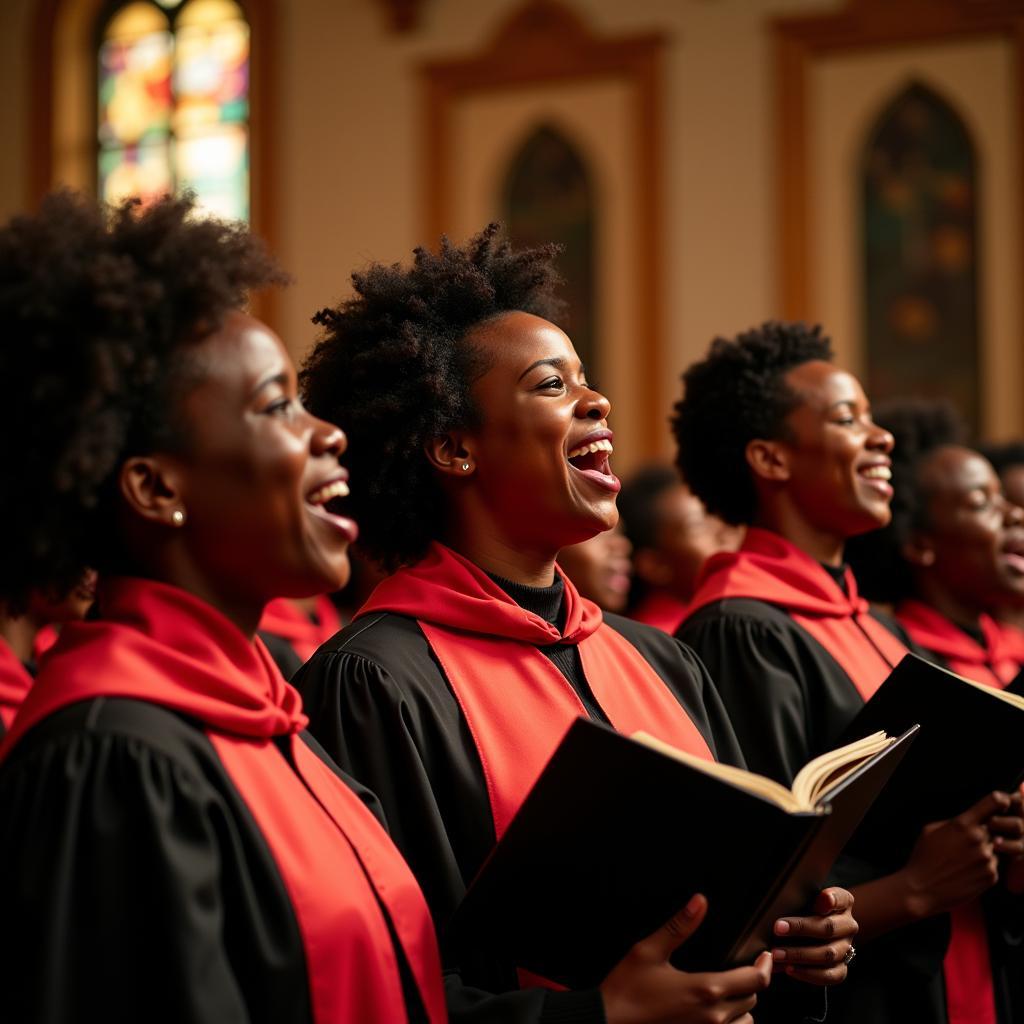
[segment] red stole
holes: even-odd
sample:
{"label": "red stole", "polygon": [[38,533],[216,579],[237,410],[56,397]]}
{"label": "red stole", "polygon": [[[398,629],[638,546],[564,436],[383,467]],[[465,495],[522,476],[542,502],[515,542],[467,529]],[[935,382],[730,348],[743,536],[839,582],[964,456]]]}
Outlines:
{"label": "red stole", "polygon": [[[985,640],[984,646],[935,609],[915,599],[900,603],[896,617],[914,643],[943,660],[951,670],[972,680],[1001,690],[1015,678],[1022,665],[1012,655],[1012,638],[1005,637],[1004,628],[985,614],[978,620]],[[951,942],[945,958],[946,989],[950,1024],[996,1024],[986,925],[980,905],[975,902],[954,910]]]}
{"label": "red stole", "polygon": [[[432,1024],[443,1024],[446,1018],[439,957],[429,912],[413,876],[372,814],[297,735],[307,722],[298,693],[285,682],[261,642],[249,640],[221,614],[188,593],[158,582],[124,578],[104,580],[100,586],[101,621],[67,623],[0,750],[1,760],[33,725],[67,705],[101,696],[141,699],[200,719],[229,776],[250,809],[269,846],[293,906],[305,953],[315,1024],[339,1024],[359,1020],[401,1021],[408,1018],[394,947],[378,901],[386,907],[417,982]],[[298,774],[288,765],[271,738],[287,735]]]}
{"label": "red stole", "polygon": [[46,624],[38,632],[33,643],[33,658],[37,666],[45,654],[54,646],[59,635],[57,627],[53,624]]}
{"label": "red stole", "polygon": [[854,575],[846,569],[846,593],[819,563],[780,535],[757,528],[749,528],[739,552],[721,552],[708,558],[698,579],[697,590],[688,608],[688,615],[709,604],[726,598],[749,598],[778,606],[825,648],[845,672],[864,701],[868,700],[907,652],[905,646],[869,614],[867,602],[858,596]]}
{"label": "red stole", "polygon": [[5,730],[10,728],[17,712],[33,683],[32,676],[4,640],[0,639],[0,720]]}
{"label": "red stole", "polygon": [[671,594],[662,590],[651,590],[629,614],[635,620],[673,635],[682,622],[687,612],[687,605]]}
{"label": "red stole", "polygon": [[[738,553],[718,553],[707,560],[698,582],[698,588],[689,610],[690,614],[709,603],[726,598],[752,598],[781,607],[832,655],[866,702],[907,652],[904,645],[868,614],[868,603],[858,597],[853,573],[846,571],[847,594],[818,562],[779,535],[751,527]],[[995,1024],[993,987],[987,938],[979,904],[968,904],[951,914],[952,935],[943,966],[951,1014],[948,1024]]]}
{"label": "red stole", "polygon": [[338,612],[328,595],[317,595],[315,613],[318,621],[313,621],[301,606],[286,598],[275,599],[266,606],[258,628],[262,631],[282,638],[289,643],[303,662],[307,661],[319,647],[341,629],[342,623]]}
{"label": "red stole", "polygon": [[603,622],[599,607],[582,597],[559,569],[565,587],[566,623],[563,632],[520,606],[478,567],[450,549],[435,542],[421,563],[401,570],[380,583],[358,615],[385,610],[416,618],[441,666],[467,722],[482,765],[497,836],[502,834],[572,722],[587,711],[564,676],[537,647],[557,643],[578,645],[584,674],[599,706],[616,729],[627,734],[643,729],[698,756],[713,759],[705,740],[671,692],[634,647]]}
{"label": "red stole", "polygon": [[980,615],[979,623],[984,639],[984,646],[935,609],[916,600],[909,600],[900,604],[896,613],[897,618],[915,644],[941,658],[951,670],[976,682],[1002,689],[1015,679],[1021,667],[1019,643],[1010,631],[1014,628],[999,623],[987,615]]}

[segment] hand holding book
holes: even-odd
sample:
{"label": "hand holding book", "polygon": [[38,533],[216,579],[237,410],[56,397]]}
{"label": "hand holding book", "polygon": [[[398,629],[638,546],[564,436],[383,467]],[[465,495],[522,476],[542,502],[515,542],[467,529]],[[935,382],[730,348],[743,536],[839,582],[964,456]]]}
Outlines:
{"label": "hand holding book", "polygon": [[1006,793],[992,792],[966,811],[954,818],[924,826],[905,869],[909,889],[915,902],[921,905],[916,917],[926,917],[950,910],[981,895],[998,882],[998,860],[986,822],[1010,807],[1010,797]]}
{"label": "hand holding book", "polygon": [[797,940],[807,945],[777,946],[772,950],[775,971],[782,971],[796,980],[819,986],[839,984],[845,979],[853,945],[852,940],[859,930],[853,914],[854,896],[846,890],[838,887],[831,887],[820,892],[813,903],[813,915],[783,918],[776,922],[773,931],[780,942]]}
{"label": "hand holding book", "polygon": [[659,1021],[679,1021],[688,1024],[718,1024],[722,1022],[747,1022],[757,1001],[757,993],[769,987],[772,968],[771,954],[763,952],[752,965],[719,972],[689,973],[680,971],[671,965],[669,957],[698,930],[708,910],[707,900],[699,894],[692,897],[684,908],[654,933],[636,944],[600,985],[608,1024],[652,1024]]}

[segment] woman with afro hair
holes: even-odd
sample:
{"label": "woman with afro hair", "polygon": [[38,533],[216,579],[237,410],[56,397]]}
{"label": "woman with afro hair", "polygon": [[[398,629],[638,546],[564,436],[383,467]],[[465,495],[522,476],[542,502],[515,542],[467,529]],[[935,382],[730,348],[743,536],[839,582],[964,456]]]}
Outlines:
{"label": "woman with afro hair", "polygon": [[243,228],[196,216],[191,199],[163,199],[144,211],[130,202],[110,212],[62,193],[0,230],[0,373],[7,386],[0,427],[8,442],[0,474],[0,517],[9,531],[0,583],[0,601],[17,613],[40,591],[57,599],[77,586],[87,566],[99,571],[96,606],[88,621],[66,624],[0,748],[0,874],[5,884],[1,948],[4,1020],[58,1024],[86,1020],[229,1024],[345,1024],[356,1021],[444,1023],[446,1014],[439,958],[429,913],[414,879],[369,808],[370,794],[345,779],[308,734],[300,700],[254,635],[264,607],[274,596],[304,597],[343,585],[356,526],[327,505],[348,487],[338,460],[347,444],[341,430],[308,414],[298,401],[296,373],[279,338],[243,310],[248,291],[281,281],[283,276]]}
{"label": "woman with afro hair", "polygon": [[[412,267],[375,265],[354,277],[355,297],[315,317],[325,330],[300,376],[307,403],[320,416],[343,411],[352,439],[350,465],[356,488],[351,501],[366,552],[395,572],[377,587],[354,621],[324,646],[294,679],[308,704],[313,732],[339,763],[380,796],[392,835],[419,879],[439,927],[445,923],[569,726],[581,714],[628,732],[644,729],[701,757],[738,758],[734,738],[703,666],[669,635],[602,611],[581,596],[555,563],[559,551],[615,526],[618,479],[612,474],[608,400],[590,384],[568,337],[555,324],[553,247],[514,251],[493,225],[461,248],[443,239],[439,253],[418,249]],[[633,1005],[637,1020],[749,1021],[756,992],[767,983],[768,960],[715,975],[709,997],[706,977],[677,971],[667,963],[668,952],[697,926],[707,904],[697,901],[690,913],[633,950],[596,991],[516,990],[516,972],[483,956],[457,963],[467,981],[510,993],[524,1020],[620,1021]],[[792,974],[823,986],[841,980],[854,923],[845,890],[823,893],[818,915],[789,922],[790,935],[815,945],[787,947]]]}
{"label": "woman with afro hair", "polygon": [[[715,555],[705,564],[688,616],[676,634],[701,656],[716,682],[751,768],[788,783],[804,762],[836,745],[848,723],[906,653],[906,645],[869,612],[843,559],[847,540],[885,525],[890,519],[892,434],[876,424],[858,380],[833,365],[830,343],[817,327],[768,322],[731,340],[715,339],[706,358],[684,372],[685,392],[673,419],[680,471],[710,512],[749,530],[739,552]],[[1015,855],[1022,849],[1019,807],[1008,794],[992,793],[954,819],[926,827],[907,858],[886,866],[843,860],[839,874],[855,890],[861,953],[846,985],[836,991],[828,1019],[848,1024],[995,1024],[995,996],[982,938],[968,921],[951,930],[950,910],[976,899],[998,881],[997,847]]]}

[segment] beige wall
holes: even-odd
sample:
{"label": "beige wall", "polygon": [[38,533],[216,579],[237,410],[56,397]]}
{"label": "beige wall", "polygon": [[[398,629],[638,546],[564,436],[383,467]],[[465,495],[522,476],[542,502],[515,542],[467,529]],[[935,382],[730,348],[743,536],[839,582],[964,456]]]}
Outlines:
{"label": "beige wall", "polygon": [[[420,30],[408,35],[391,34],[377,0],[277,0],[277,67],[280,95],[275,153],[278,188],[274,201],[278,255],[298,280],[281,302],[280,327],[293,352],[301,355],[314,336],[308,318],[315,309],[347,293],[349,272],[372,259],[403,260],[423,238],[423,167],[417,68],[423,61],[470,55],[483,47],[520,0],[423,0]],[[664,76],[665,194],[663,204],[666,365],[673,369],[651,398],[666,415],[678,388],[677,371],[702,352],[714,333],[731,333],[777,313],[772,51],[767,21],[777,15],[837,9],[835,0],[566,0],[598,33],[664,32],[668,38]],[[27,53],[31,0],[5,0],[0,6],[0,131],[7,144],[0,159],[0,216],[22,207],[27,190]]]}

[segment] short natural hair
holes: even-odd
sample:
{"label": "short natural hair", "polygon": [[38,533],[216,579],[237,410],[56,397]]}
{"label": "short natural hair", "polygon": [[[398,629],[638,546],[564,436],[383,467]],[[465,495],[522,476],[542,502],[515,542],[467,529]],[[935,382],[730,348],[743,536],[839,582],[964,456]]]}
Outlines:
{"label": "short natural hair", "polygon": [[306,404],[314,414],[343,426],[351,441],[346,459],[351,468],[352,492],[350,507],[360,526],[360,545],[372,558],[391,568],[418,560],[443,532],[445,509],[440,483],[423,450],[428,442],[453,430],[475,427],[481,414],[472,397],[472,385],[488,367],[469,336],[476,327],[505,312],[523,311],[556,321],[563,305],[553,295],[559,280],[553,262],[559,250],[553,245],[517,251],[499,237],[499,225],[492,224],[461,247],[443,237],[438,253],[417,247],[411,266],[373,264],[364,272],[351,275],[356,295],[335,307],[322,309],[313,319],[324,328],[299,377]]}
{"label": "short natural hair", "polygon": [[770,321],[730,339],[719,337],[713,341],[706,357],[688,368],[683,374],[684,396],[675,406],[671,424],[677,444],[677,465],[684,479],[710,512],[733,525],[749,524],[757,513],[757,494],[745,452],[750,441],[757,439],[778,439],[786,436],[785,418],[799,403],[799,397],[783,380],[788,371],[807,362],[833,359],[831,343],[818,326]]}

